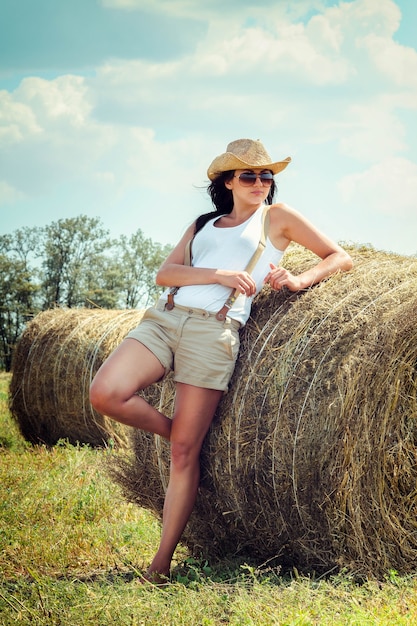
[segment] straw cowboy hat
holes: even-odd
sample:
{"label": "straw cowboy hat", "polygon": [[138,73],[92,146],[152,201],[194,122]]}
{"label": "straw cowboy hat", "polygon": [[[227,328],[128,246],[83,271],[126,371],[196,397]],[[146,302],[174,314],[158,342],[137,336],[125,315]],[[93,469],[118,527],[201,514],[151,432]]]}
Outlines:
{"label": "straw cowboy hat", "polygon": [[207,173],[210,180],[214,180],[223,172],[239,169],[254,168],[263,168],[271,170],[275,174],[283,170],[290,162],[292,158],[288,157],[281,161],[271,162],[271,158],[261,142],[258,140],[244,139],[240,139],[227,144],[226,152],[216,157],[209,167]]}

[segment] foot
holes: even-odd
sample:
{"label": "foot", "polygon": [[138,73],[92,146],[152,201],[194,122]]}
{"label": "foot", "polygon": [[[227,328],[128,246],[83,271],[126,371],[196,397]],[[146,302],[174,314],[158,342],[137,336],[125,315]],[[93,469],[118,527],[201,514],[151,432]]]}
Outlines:
{"label": "foot", "polygon": [[140,584],[151,584],[157,586],[164,586],[169,584],[170,580],[169,573],[165,574],[155,571],[150,572],[148,569],[140,578]]}

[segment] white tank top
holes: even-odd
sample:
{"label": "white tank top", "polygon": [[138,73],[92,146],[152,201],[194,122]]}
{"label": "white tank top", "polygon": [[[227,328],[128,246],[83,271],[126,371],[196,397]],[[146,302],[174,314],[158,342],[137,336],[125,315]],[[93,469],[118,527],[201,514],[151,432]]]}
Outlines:
{"label": "white tank top", "polygon": [[[238,226],[224,228],[216,227],[215,223],[220,217],[212,218],[196,235],[192,244],[192,265],[198,267],[234,270],[241,270],[245,268],[258,245],[261,234],[263,205],[250,218]],[[192,308],[199,308],[216,313],[221,309],[230,294],[231,288],[217,284],[204,284],[200,285],[182,286],[174,298],[176,304]],[[278,265],[284,252],[274,247],[268,237],[266,247],[251,274],[256,284],[257,293],[262,289],[264,279],[270,270],[269,263]],[[249,316],[253,297],[240,295],[236,300],[233,306],[229,311],[228,316],[237,320],[244,326]],[[166,299],[169,289],[163,294],[162,299]]]}

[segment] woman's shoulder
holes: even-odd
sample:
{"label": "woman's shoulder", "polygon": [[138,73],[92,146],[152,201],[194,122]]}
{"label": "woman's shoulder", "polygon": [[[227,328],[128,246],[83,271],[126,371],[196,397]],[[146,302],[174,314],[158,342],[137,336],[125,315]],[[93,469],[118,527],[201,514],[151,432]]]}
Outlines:
{"label": "woman's shoulder", "polygon": [[274,203],[270,208],[270,227],[271,239],[276,247],[282,250],[284,250],[289,243],[301,228],[305,228],[307,222],[303,216],[295,209],[286,203],[282,202]]}
{"label": "woman's shoulder", "polygon": [[274,214],[289,214],[296,213],[295,208],[294,210],[291,206],[284,202],[278,202],[271,205],[270,208],[271,215]]}
{"label": "woman's shoulder", "polygon": [[294,216],[298,216],[299,214],[295,209],[286,203],[282,202],[271,204],[270,209],[270,219],[272,223],[277,222],[282,223],[292,219]]}

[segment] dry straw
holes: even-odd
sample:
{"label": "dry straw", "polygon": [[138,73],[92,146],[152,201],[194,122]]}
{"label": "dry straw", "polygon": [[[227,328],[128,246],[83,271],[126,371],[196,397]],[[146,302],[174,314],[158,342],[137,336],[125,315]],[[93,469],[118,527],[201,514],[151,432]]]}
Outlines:
{"label": "dry straw", "polygon": [[24,437],[32,442],[53,445],[60,439],[66,439],[72,443],[80,442],[99,446],[107,444],[112,440],[116,446],[127,446],[129,442],[129,428],[97,413],[90,405],[88,390],[93,376],[107,355],[118,345],[129,330],[135,327],[141,319],[143,311],[116,311],[81,309],[55,309],[38,314],[32,322],[28,324],[19,341],[14,354],[10,394],[10,409]]}
{"label": "dry straw", "polygon": [[[240,553],[262,561],[273,559],[304,571],[324,572],[344,568],[359,575],[383,576],[391,569],[409,573],[417,567],[417,294],[417,259],[352,247],[355,269],[333,277],[313,288],[297,294],[264,291],[255,302],[252,316],[242,333],[242,348],[229,393],[223,399],[202,450],[202,480],[196,507],[182,539],[194,553],[211,558]],[[42,439],[51,442],[59,436],[96,443],[107,439],[110,431],[118,425],[90,411],[85,390],[99,364],[137,321],[140,312],[51,311],[40,315],[29,326],[17,350],[12,381],[12,410],[30,440]],[[161,515],[169,471],[169,445],[158,437],[133,430],[133,454],[125,456],[110,469],[128,499]],[[164,413],[172,414],[174,389],[171,377],[146,394]],[[286,256],[285,265],[297,273],[315,263],[313,256],[295,246]],[[125,432],[110,435],[125,444]],[[98,436],[91,437],[93,425]]]}
{"label": "dry straw", "polygon": [[[241,353],[229,393],[224,397],[203,448],[201,486],[196,507],[183,538],[193,552],[210,558],[241,553],[261,561],[271,560],[306,571],[325,572],[345,568],[358,575],[383,576],[392,568],[402,572],[414,571],[417,565],[417,294],[417,260],[363,248],[350,250],[355,260],[355,270],[331,278],[306,292],[297,294],[264,292],[256,301],[251,319],[243,332]],[[118,465],[115,475],[127,498],[160,514],[169,468],[168,446],[159,439],[135,432],[133,458]],[[286,257],[285,266],[298,272],[315,262],[311,255],[295,247]],[[161,409],[172,412],[173,385],[169,379],[162,387]]]}

